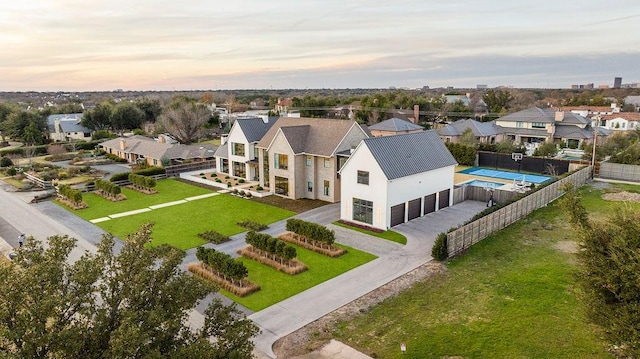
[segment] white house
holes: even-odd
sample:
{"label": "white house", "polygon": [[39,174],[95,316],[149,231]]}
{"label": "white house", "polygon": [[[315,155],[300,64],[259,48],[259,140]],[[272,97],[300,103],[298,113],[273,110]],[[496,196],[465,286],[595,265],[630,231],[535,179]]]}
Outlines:
{"label": "white house", "polygon": [[49,115],[47,118],[47,124],[50,139],[56,142],[78,140],[87,141],[91,139],[91,130],[81,125],[81,122],[83,115],[82,113],[76,113],[74,114],[61,114]]}
{"label": "white house", "polygon": [[258,159],[258,151],[256,146],[258,142],[272,126],[274,122],[260,118],[248,118],[246,119],[237,119],[232,126],[228,136],[217,150],[215,154],[217,172],[251,181],[252,180],[257,181],[260,177],[260,171]]}
{"label": "white house", "polygon": [[452,202],[455,167],[457,163],[440,138],[437,132],[432,130],[393,136],[386,136],[364,139],[355,149],[340,171],[342,191],[341,212],[341,220],[352,222],[384,230],[397,225],[449,206]]}

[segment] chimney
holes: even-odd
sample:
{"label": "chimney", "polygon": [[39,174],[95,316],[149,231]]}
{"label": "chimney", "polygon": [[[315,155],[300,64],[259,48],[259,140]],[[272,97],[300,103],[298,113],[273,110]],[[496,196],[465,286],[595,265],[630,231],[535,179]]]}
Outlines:
{"label": "chimney", "polygon": [[555,114],[555,121],[561,121],[563,120],[565,115],[564,111],[556,111]]}
{"label": "chimney", "polygon": [[166,143],[166,139],[164,135],[163,136],[162,134],[158,136],[158,142],[161,143]]}
{"label": "chimney", "polygon": [[420,123],[419,122],[419,105],[415,104],[413,109],[414,115],[414,119],[413,123],[416,124]]}
{"label": "chimney", "polygon": [[227,134],[223,134],[222,136],[221,134],[221,145],[223,145],[227,142],[228,138],[228,135]]}
{"label": "chimney", "polygon": [[126,141],[124,139],[120,139],[120,150],[125,150],[126,146]]}

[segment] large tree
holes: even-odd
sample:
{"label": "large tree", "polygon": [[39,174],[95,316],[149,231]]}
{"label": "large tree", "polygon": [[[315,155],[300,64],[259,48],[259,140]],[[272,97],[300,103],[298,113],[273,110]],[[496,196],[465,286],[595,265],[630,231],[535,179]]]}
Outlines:
{"label": "large tree", "polygon": [[490,112],[496,114],[505,114],[510,107],[511,103],[514,99],[512,95],[509,91],[505,90],[495,89],[489,89],[483,96],[483,100],[487,106]]}
{"label": "large tree", "polygon": [[169,133],[182,143],[189,144],[198,141],[203,135],[206,126],[211,117],[211,112],[205,104],[199,103],[194,100],[190,100],[185,98],[177,98],[165,108],[162,114],[159,118],[158,123],[163,130]]}
{"label": "large tree", "polygon": [[592,222],[575,189],[568,185],[567,192],[562,201],[564,207],[577,231],[580,248],[577,255],[581,266],[577,278],[582,288],[581,294],[590,320],[601,327],[610,343],[616,345],[622,357],[636,358],[640,357],[640,260],[640,211],[628,207],[613,211],[611,216],[600,220],[596,223]]}
{"label": "large tree", "polygon": [[81,121],[82,125],[90,129],[95,131],[111,129],[111,118],[114,108],[113,102],[109,101],[105,101],[98,104],[91,110],[85,111]]}
{"label": "large tree", "polygon": [[163,357],[250,358],[254,346],[250,340],[257,332],[255,325],[241,315],[234,306],[225,306],[218,300],[214,300],[206,310],[203,328],[190,328],[186,323],[189,311],[213,289],[211,285],[178,269],[185,253],[172,247],[146,248],[146,244],[150,241],[151,225],[143,225],[137,233],[129,236],[117,255],[114,250],[115,240],[110,236],[104,237],[95,254],[86,254],[76,261],[70,261],[70,254],[77,241],[66,236],[50,237],[46,246],[32,238],[20,249],[14,262],[0,267],[0,356],[20,358],[156,358]]}
{"label": "large tree", "polygon": [[140,128],[145,118],[145,113],[141,110],[132,102],[120,102],[115,108],[111,116],[111,126],[116,131],[122,132],[125,130],[134,130],[132,129]]}

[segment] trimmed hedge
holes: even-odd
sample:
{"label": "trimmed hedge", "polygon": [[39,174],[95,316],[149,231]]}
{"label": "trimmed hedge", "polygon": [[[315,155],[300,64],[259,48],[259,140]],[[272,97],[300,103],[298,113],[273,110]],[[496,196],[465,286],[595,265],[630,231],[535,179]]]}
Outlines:
{"label": "trimmed hedge", "polygon": [[434,244],[432,248],[432,252],[431,254],[433,258],[439,261],[442,261],[448,258],[447,235],[446,233],[440,233],[437,237]]}
{"label": "trimmed hedge", "polygon": [[79,204],[82,200],[82,193],[78,190],[72,188],[67,184],[63,184],[65,185],[60,185],[58,188],[58,193],[62,196],[70,201],[75,204]]}
{"label": "trimmed hedge", "polygon": [[224,235],[218,232],[214,231],[206,231],[203,233],[199,233],[198,236],[203,239],[215,244],[220,244],[225,242],[230,241],[230,237]]}
{"label": "trimmed hedge", "polygon": [[289,218],[286,223],[286,230],[287,230],[308,238],[309,239],[331,245],[335,242],[335,232],[332,230],[330,230],[323,226],[312,222],[306,222],[306,221],[294,218]]}
{"label": "trimmed hedge", "polygon": [[461,165],[469,166],[473,166],[475,162],[476,156],[476,151],[474,147],[468,146],[458,143],[453,143],[449,142],[444,144],[445,145],[457,162]]}
{"label": "trimmed hedge", "polygon": [[117,197],[121,192],[121,187],[109,181],[98,179],[95,181],[95,185],[96,189],[100,190],[104,193],[109,195],[110,197],[117,198]]}
{"label": "trimmed hedge", "polygon": [[246,220],[241,222],[237,222],[237,225],[250,230],[253,231],[261,231],[269,228],[267,225],[263,224],[253,221],[249,220]]}

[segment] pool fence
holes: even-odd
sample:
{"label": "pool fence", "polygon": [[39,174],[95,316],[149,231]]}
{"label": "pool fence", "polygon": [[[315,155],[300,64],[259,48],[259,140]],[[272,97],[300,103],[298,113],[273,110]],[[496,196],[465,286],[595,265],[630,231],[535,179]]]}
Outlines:
{"label": "pool fence", "polygon": [[[527,216],[532,212],[546,205],[564,194],[562,189],[563,185],[569,182],[573,183],[575,187],[580,187],[591,178],[591,167],[586,167],[563,178],[527,195],[521,199],[484,216],[474,221],[460,227],[452,231],[447,234],[447,244],[449,257],[453,257],[460,254],[475,244],[492,234]],[[454,189],[454,200],[456,195]],[[466,190],[470,192],[477,190]],[[462,187],[455,190],[461,189],[466,187]]]}

